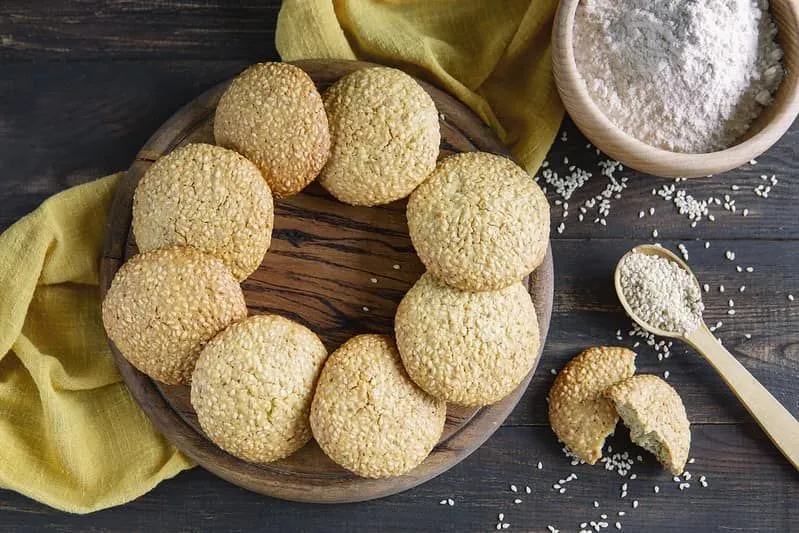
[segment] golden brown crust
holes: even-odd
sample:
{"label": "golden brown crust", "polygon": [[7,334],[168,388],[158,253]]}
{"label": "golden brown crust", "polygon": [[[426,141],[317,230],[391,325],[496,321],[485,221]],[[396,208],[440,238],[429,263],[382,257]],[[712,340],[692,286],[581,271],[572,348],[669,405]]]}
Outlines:
{"label": "golden brown crust", "polygon": [[132,229],[139,249],[144,252],[170,245],[188,245],[221,259],[238,280],[243,280],[258,268],[270,244],[273,225],[273,202],[271,192],[256,166],[238,153],[216,146],[198,143],[180,147],[158,160],[145,172],[136,189],[133,201]]}
{"label": "golden brown crust", "polygon": [[363,477],[378,478],[400,475],[411,470],[423,461],[438,441],[443,430],[446,414],[446,404],[428,395],[411,381],[402,365],[393,338],[383,335],[359,335],[348,340],[329,357],[320,376],[311,409],[310,421],[314,437],[327,455],[336,463]]}
{"label": "golden brown crust", "polygon": [[633,376],[635,369],[635,353],[628,349],[620,347],[592,347],[585,350],[567,363],[559,373],[549,392],[548,405],[550,425],[557,436],[570,450],[589,464],[593,464],[602,457],[602,449],[605,439],[614,432],[618,419],[618,415],[611,402],[602,395],[605,390],[616,383]]}
{"label": "golden brown crust", "polygon": [[402,360],[411,378],[422,388],[437,398],[461,405],[484,405],[498,401],[513,391],[530,371],[539,354],[540,338],[536,313],[530,296],[525,287],[518,282],[502,290],[476,293],[464,292],[442,283],[426,272],[407,293],[398,307],[395,319],[395,331]]}
{"label": "golden brown crust", "polygon": [[674,388],[658,376],[641,374],[625,380],[609,388],[605,394],[612,401],[625,424],[630,428],[631,440],[656,455],[661,463],[675,475],[680,475],[683,471],[689,455],[691,437],[690,426],[682,400]]}
{"label": "golden brown crust", "polygon": [[275,196],[282,197],[296,194],[312,181],[323,167],[330,153],[330,138],[327,119],[321,97],[311,79],[304,71],[290,64],[267,62],[251,66],[236,78],[222,96],[217,106],[214,123],[214,134],[217,144],[237,151],[257,164]]}
{"label": "golden brown crust", "polygon": [[247,312],[243,294],[238,283],[221,261],[190,247],[169,247],[133,256],[116,273],[102,305],[103,322],[108,335],[125,358],[141,371],[157,380],[172,384],[188,384],[198,356],[205,344],[219,332],[235,321],[245,317]]}
{"label": "golden brown crust", "polygon": [[371,206],[388,203],[408,196],[433,170],[439,152],[440,136],[437,110],[431,97],[412,77],[399,70],[385,67],[377,67],[357,70],[343,77],[326,90],[323,97],[329,121],[332,145],[330,158],[319,176],[320,184],[339,200],[348,204]]}
{"label": "golden brown crust", "polygon": [[310,440],[309,411],[316,382],[328,353],[318,337],[306,327],[278,315],[259,315],[249,317],[230,326],[207,344],[200,355],[193,374],[190,400],[203,430],[212,441],[233,455],[251,462],[262,463],[274,461],[286,457],[302,447]]}
{"label": "golden brown crust", "polygon": [[420,259],[431,273],[448,284],[463,290],[477,291],[501,289],[521,280],[541,264],[546,254],[549,236],[549,206],[542,191],[524,170],[507,158],[480,152],[468,152],[450,156],[440,161],[429,178],[414,191],[407,206],[409,233]]}

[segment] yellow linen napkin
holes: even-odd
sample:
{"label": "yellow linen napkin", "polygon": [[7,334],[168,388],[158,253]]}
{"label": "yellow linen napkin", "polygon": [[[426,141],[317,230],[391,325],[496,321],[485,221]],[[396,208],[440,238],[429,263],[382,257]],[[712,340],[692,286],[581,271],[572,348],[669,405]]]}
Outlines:
{"label": "yellow linen napkin", "polygon": [[537,170],[554,140],[563,116],[563,109],[552,77],[550,35],[557,0],[284,0],[278,19],[276,42],[278,51],[284,61],[308,58],[361,59],[398,67],[434,82],[459,98],[492,127],[530,174]]}
{"label": "yellow linen napkin", "polygon": [[16,491],[61,510],[82,513],[128,502],[192,465],[157,432],[122,383],[105,338],[100,315],[99,261],[106,217],[118,174],[59,193],[0,235],[0,487]]}

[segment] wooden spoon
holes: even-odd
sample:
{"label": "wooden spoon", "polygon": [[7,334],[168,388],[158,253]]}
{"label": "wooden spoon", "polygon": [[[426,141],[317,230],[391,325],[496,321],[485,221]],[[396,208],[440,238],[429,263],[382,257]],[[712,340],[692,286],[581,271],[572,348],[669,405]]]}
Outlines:
{"label": "wooden spoon", "polygon": [[615,287],[619,299],[627,314],[644,329],[659,336],[679,339],[689,344],[709,362],[776,446],[795,468],[799,471],[799,423],[784,406],[777,401],[760,382],[751,375],[742,364],[723,347],[702,320],[695,330],[684,335],[659,329],[641,319],[630,306],[621,287],[621,276],[619,266],[629,254],[640,253],[659,256],[674,262],[691,275],[698,288],[699,283],[696,277],[688,266],[672,252],[656,245],[642,245],[634,248],[623,257],[617,265],[614,276]]}

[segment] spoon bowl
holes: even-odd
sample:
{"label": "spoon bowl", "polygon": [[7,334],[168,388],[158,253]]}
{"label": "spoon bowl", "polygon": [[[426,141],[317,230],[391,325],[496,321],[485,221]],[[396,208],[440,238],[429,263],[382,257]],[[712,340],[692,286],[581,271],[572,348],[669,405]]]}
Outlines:
{"label": "spoon bowl", "polygon": [[685,271],[690,274],[694,283],[699,287],[699,283],[696,277],[686,263],[685,263],[676,255],[672,252],[658,245],[651,245],[647,244],[637,246],[625,254],[618,262],[614,274],[614,284],[617,295],[626,313],[640,326],[647,331],[658,336],[688,340],[685,336],[674,332],[670,332],[656,327],[646,322],[636,314],[629,304],[621,286],[621,265],[628,256],[635,253],[662,257],[676,263]]}
{"label": "spoon bowl", "polygon": [[625,254],[616,266],[614,280],[617,295],[625,311],[639,326],[655,335],[679,339],[689,344],[709,362],[776,446],[795,468],[799,471],[799,423],[787,409],[775,399],[761,383],[725,348],[708,328],[702,319],[694,330],[682,334],[663,330],[645,322],[630,307],[621,285],[620,265],[632,252],[658,256],[674,262],[690,275],[694,283],[699,287],[699,282],[689,266],[673,253],[658,245],[640,245]]}

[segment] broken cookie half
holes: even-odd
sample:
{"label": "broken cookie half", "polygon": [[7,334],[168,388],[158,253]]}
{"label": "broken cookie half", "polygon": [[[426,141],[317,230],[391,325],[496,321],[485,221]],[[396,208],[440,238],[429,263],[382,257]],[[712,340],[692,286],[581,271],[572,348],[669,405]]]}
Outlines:
{"label": "broken cookie half", "polygon": [[603,394],[610,387],[633,376],[635,372],[635,352],[621,347],[592,347],[585,350],[567,364],[558,375],[549,393],[549,418],[551,426],[558,438],[574,453],[589,464],[595,464],[602,456],[602,449],[606,438],[614,432],[618,419],[618,413],[611,400]]}
{"label": "broken cookie half", "polygon": [[691,438],[689,423],[683,403],[675,389],[658,376],[642,374],[631,377],[608,388],[604,395],[611,401],[624,423],[630,430],[630,435],[633,442],[655,455],[659,461],[675,475],[681,475],[688,459]]}

